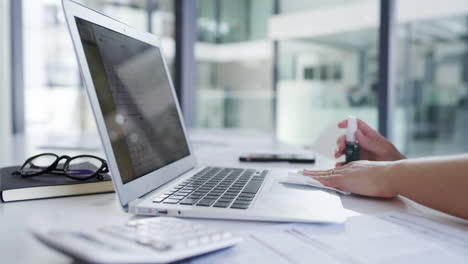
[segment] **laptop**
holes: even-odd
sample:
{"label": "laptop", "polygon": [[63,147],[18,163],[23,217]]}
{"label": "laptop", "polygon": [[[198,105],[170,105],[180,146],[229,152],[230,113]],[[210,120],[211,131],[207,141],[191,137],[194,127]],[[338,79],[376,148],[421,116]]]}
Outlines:
{"label": "laptop", "polygon": [[284,170],[267,169],[229,168],[218,166],[198,166],[189,141],[181,112],[166,62],[162,54],[160,40],[157,36],[138,30],[69,0],[63,0],[63,7],[86,89],[97,125],[112,177],[113,183],[121,205],[125,211],[138,215],[163,216],[290,222],[344,222],[343,209],[340,198],[336,193],[280,183],[288,176]]}

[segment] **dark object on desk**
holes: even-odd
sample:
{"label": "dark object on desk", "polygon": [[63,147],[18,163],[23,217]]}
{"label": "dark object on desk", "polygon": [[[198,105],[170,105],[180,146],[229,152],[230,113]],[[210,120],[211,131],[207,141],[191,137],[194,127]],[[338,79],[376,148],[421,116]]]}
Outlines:
{"label": "dark object on desk", "polygon": [[25,162],[16,174],[18,174],[25,178],[33,177],[47,174],[62,175],[75,180],[86,181],[97,176],[100,181],[104,179],[102,175],[109,172],[107,163],[104,159],[91,155],[80,155],[72,157],[65,155],[59,156],[53,153],[42,153],[29,158]]}
{"label": "dark object on desk", "polygon": [[243,162],[279,162],[300,163],[315,163],[315,155],[313,154],[303,155],[305,154],[261,154],[257,153],[255,154],[246,154],[239,156],[239,160]]}
{"label": "dark object on desk", "polygon": [[108,174],[103,174],[104,179],[100,180],[96,178],[90,179],[86,181],[79,181],[71,179],[67,177],[51,174],[44,174],[39,177],[25,178],[16,173],[20,168],[20,166],[4,167],[0,169],[0,197],[2,202],[6,202],[26,200],[70,196],[111,192],[114,191],[113,185]]}

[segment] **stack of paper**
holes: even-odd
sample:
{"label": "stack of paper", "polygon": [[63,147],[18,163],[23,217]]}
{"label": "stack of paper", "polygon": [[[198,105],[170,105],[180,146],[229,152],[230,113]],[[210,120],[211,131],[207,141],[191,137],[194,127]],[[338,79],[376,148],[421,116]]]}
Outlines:
{"label": "stack of paper", "polygon": [[388,213],[378,217],[372,216],[360,216],[352,217],[343,225],[291,224],[274,225],[244,234],[245,241],[235,247],[191,260],[185,263],[202,263],[206,264],[213,263],[235,264],[246,263],[277,263],[281,264],[322,263],[461,263],[467,263],[468,257],[468,227],[459,229],[451,227],[417,216],[400,213]]}

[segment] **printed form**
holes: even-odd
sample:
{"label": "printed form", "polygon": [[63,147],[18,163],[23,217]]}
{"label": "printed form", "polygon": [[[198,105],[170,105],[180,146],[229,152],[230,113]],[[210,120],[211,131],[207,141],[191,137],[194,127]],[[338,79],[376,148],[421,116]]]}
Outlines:
{"label": "printed form", "polygon": [[341,225],[299,224],[282,224],[258,229],[244,234],[244,241],[235,247],[204,256],[192,259],[184,263],[198,264],[202,263],[206,264],[217,263],[233,264],[248,263],[279,263],[289,264],[312,263],[451,263],[468,263],[468,224],[460,228],[450,227],[422,217],[408,214],[394,212],[378,216],[358,216],[349,218],[346,223]]}

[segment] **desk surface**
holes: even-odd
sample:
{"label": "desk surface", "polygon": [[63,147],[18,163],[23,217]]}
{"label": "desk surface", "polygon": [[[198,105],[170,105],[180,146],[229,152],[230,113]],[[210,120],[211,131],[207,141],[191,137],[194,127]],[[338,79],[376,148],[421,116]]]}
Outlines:
{"label": "desk surface", "polygon": [[[65,256],[48,249],[33,238],[27,231],[28,226],[35,227],[46,221],[55,221],[73,226],[97,227],[113,223],[123,223],[134,217],[122,211],[118,204],[115,193],[83,196],[8,203],[0,204],[0,254],[2,263],[68,263],[72,260]],[[278,143],[271,136],[254,132],[231,130],[213,130],[205,131],[199,130],[191,132],[190,136],[195,153],[201,165],[214,164],[228,166],[292,168],[301,168],[305,165],[293,165],[286,163],[267,164],[239,163],[237,159],[242,152],[308,152],[301,148]],[[0,166],[19,164],[27,157],[33,154],[47,151],[73,155],[81,153],[90,153],[102,155],[99,139],[95,136],[81,136],[75,138],[39,137],[16,136],[4,153],[12,153],[6,157],[3,153],[0,159]],[[376,214],[390,210],[408,212],[424,215],[451,225],[456,225],[460,220],[421,206],[404,198],[384,199],[375,199],[358,196],[342,196],[343,205],[349,215],[368,214]],[[249,228],[253,228],[274,223],[241,221],[192,219],[191,220],[234,231]],[[315,169],[321,169],[333,167],[334,161],[317,154],[317,163],[308,168]]]}

